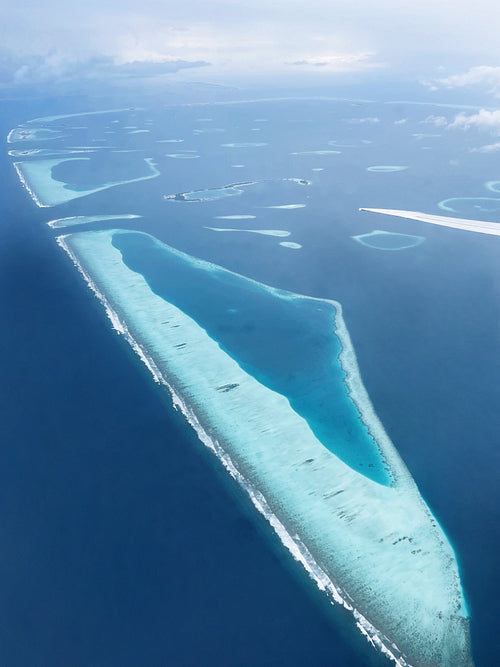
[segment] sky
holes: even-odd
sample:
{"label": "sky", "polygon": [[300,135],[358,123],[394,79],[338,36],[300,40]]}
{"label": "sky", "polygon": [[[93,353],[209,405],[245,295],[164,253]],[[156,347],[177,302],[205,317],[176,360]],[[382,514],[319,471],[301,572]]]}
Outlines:
{"label": "sky", "polygon": [[81,78],[99,79],[165,76],[194,80],[235,82],[244,76],[297,79],[355,72],[359,76],[382,76],[388,73],[420,80],[431,88],[483,85],[500,92],[500,42],[498,38],[497,1],[493,0],[373,0],[150,0],[73,0],[48,0],[43,3],[25,0],[0,0],[5,3],[0,30],[0,85],[11,87]]}

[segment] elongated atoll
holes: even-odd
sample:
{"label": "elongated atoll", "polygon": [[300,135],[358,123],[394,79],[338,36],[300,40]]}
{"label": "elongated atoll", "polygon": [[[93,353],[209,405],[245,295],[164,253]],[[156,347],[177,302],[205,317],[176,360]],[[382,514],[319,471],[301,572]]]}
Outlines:
{"label": "elongated atoll", "polygon": [[[170,248],[144,233],[110,230],[73,234],[58,239],[103,304],[114,327],[129,342],[159,383],[169,388],[176,406],[181,410],[205,444],[215,452],[231,475],[241,484],[295,558],[302,563],[321,590],[353,613],[357,625],[370,641],[400,666],[471,666],[468,616],[453,550],[376,415],[363,384],[339,303],[297,295],[271,288]],[[333,383],[325,395],[330,412],[351,428],[365,429],[365,457],[375,456],[374,470],[338,458],[355,455],[359,444],[347,448],[342,435],[326,447],[311,410],[320,408],[324,380]],[[309,408],[272,388],[273,381],[298,388],[304,371],[310,383],[316,381],[301,357],[317,354],[322,345],[330,358],[320,358],[321,382],[314,384],[318,399],[306,392]],[[283,330],[275,361],[266,352],[263,335],[278,336],[273,317]],[[290,357],[294,360],[289,369],[298,374],[298,378],[273,374],[272,369]],[[221,326],[223,317],[246,326]],[[264,311],[270,321],[251,318]],[[296,331],[286,324],[292,322],[303,329]],[[377,450],[385,463],[376,463]]]}

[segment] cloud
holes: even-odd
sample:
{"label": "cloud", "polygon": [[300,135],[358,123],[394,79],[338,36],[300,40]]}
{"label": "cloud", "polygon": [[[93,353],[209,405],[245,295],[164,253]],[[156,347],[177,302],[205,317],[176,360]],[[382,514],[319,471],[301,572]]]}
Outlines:
{"label": "cloud", "polygon": [[349,124],[363,124],[372,125],[376,124],[380,122],[380,119],[376,117],[364,117],[362,118],[355,118],[343,119],[343,121]]}
{"label": "cloud", "polygon": [[430,85],[435,89],[438,87],[444,87],[449,89],[458,88],[462,88],[472,86],[480,86],[487,87],[488,92],[500,98],[500,66],[475,66],[463,73],[450,76],[445,78],[437,79]]}
{"label": "cloud", "polygon": [[[151,0],[75,0],[70,6],[62,0],[36,3],[31,0],[15,0],[3,14],[0,29],[0,45],[15,58],[26,60],[26,68],[18,74],[26,77],[31,66],[30,57],[48,57],[56,48],[80,63],[87,58],[112,57],[115,64],[149,60],[161,61],[211,62],[210,81],[216,76],[276,78],[288,75],[288,81],[310,81],[313,76],[327,78],[331,72],[356,71],[371,76],[375,68],[392,68],[393,72],[417,77],[429,71],[436,72],[436,62],[459,72],[473,63],[500,62],[500,43],[497,24],[492,18],[497,12],[497,0],[475,0],[473,12],[467,0],[421,0],[414,2],[407,0],[320,0],[296,1],[284,0],[241,2],[230,0],[184,0],[180,2]],[[458,80],[446,80],[442,71],[435,73],[443,82],[435,85],[458,84]]]}
{"label": "cloud", "polygon": [[448,126],[449,121],[446,117],[442,116],[430,115],[420,123],[428,124],[431,124],[437,127],[444,127]]}
{"label": "cloud", "polygon": [[290,65],[304,67],[323,67],[335,70],[355,69],[358,65],[373,67],[380,67],[380,63],[369,62],[375,54],[370,51],[365,53],[349,54],[339,54],[312,56],[289,63]]}
{"label": "cloud", "polygon": [[171,60],[160,62],[152,62],[136,61],[114,66],[109,68],[107,73],[108,75],[117,76],[128,78],[134,78],[139,77],[143,78],[160,76],[177,72],[183,69],[203,67],[210,65],[210,62],[201,61]]}
{"label": "cloud", "polygon": [[481,147],[471,149],[471,152],[480,153],[490,153],[500,151],[500,141],[491,144],[485,145]]}
{"label": "cloud", "polygon": [[452,122],[447,125],[448,129],[457,129],[468,130],[471,128],[476,128],[480,130],[488,130],[495,134],[500,134],[500,110],[489,111],[482,108],[478,113],[470,115],[463,113],[459,113]]}
{"label": "cloud", "polygon": [[[476,113],[470,114],[463,112],[458,113],[453,120],[449,120],[444,116],[430,115],[420,123],[429,124],[449,130],[460,130],[467,131],[471,129],[476,129],[480,131],[487,131],[495,135],[500,135],[500,109],[491,111],[482,109]],[[474,149],[475,152],[490,152],[497,149],[495,144],[491,144],[491,148],[486,146],[481,149]]]}
{"label": "cloud", "polygon": [[35,84],[61,84],[79,81],[142,79],[172,74],[184,69],[206,66],[210,63],[203,61],[167,60],[161,62],[139,61],[116,64],[113,58],[108,56],[77,57],[57,51],[44,56],[31,56],[21,60],[7,59],[0,59],[0,83],[3,87],[16,86],[27,86]]}

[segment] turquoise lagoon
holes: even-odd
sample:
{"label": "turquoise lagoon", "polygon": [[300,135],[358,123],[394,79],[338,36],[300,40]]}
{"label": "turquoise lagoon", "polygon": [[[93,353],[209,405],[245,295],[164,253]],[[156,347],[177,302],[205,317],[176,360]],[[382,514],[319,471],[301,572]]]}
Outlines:
{"label": "turquoise lagoon", "polygon": [[296,559],[301,562],[322,590],[353,613],[358,627],[378,647],[400,665],[471,665],[468,631],[468,618],[453,550],[375,414],[359,374],[356,358],[338,303],[277,290],[171,248],[147,234],[115,230],[71,234],[58,239],[104,305],[116,330],[125,336],[159,383],[169,387],[177,407],[185,414],[203,442],[213,449],[233,476],[241,483]]}

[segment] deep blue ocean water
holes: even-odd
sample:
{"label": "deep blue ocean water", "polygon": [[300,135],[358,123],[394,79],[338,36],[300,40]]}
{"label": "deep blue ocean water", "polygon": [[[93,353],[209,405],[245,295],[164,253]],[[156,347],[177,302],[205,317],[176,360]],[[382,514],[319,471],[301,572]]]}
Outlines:
{"label": "deep blue ocean water", "polygon": [[[341,612],[333,610],[291,560],[266,525],[164,399],[127,346],[111,330],[101,308],[57,246],[45,221],[71,215],[122,213],[143,215],[145,220],[120,223],[120,227],[147,231],[174,247],[276,287],[341,302],[366,388],[384,425],[455,548],[471,616],[474,655],[477,666],[496,663],[496,561],[500,297],[499,239],[357,212],[360,206],[414,210],[443,214],[437,203],[447,198],[492,196],[483,183],[500,178],[494,158],[468,152],[480,138],[443,132],[441,138],[417,139],[412,133],[427,132],[421,121],[436,110],[401,105],[357,107],[308,101],[204,108],[173,108],[149,113],[151,133],[106,137],[110,122],[94,117],[63,121],[71,126],[87,126],[74,146],[99,138],[121,149],[135,149],[120,166],[97,160],[96,170],[78,169],[75,162],[60,165],[58,173],[76,186],[143,176],[144,157],[154,157],[163,176],[79,199],[50,209],[38,209],[24,192],[5,152],[2,161],[1,291],[2,443],[0,532],[4,546],[0,558],[4,594],[0,597],[0,661],[7,665],[268,664],[353,665],[384,664]],[[212,232],[205,226],[237,226],[214,215],[257,214],[245,227],[289,230],[301,250],[279,247],[280,238]],[[427,237],[419,247],[392,252],[363,247],[349,237],[378,229]],[[248,180],[258,181],[240,196],[202,204],[164,200],[160,196]],[[62,113],[60,101],[31,109],[13,104],[1,119],[3,136],[18,123],[46,113]],[[295,152],[334,148],[328,141],[355,145],[338,155],[289,155]],[[366,172],[369,165],[405,165],[408,170],[387,174]],[[268,147],[225,149],[220,144],[252,140],[269,143]],[[223,132],[192,133],[208,115]],[[164,154],[197,149],[200,159],[178,160]],[[261,207],[306,202],[306,208],[287,211]],[[381,123],[350,124],[343,118],[380,117]],[[279,180],[291,177],[311,179],[311,187]],[[494,220],[494,212],[475,209],[474,218]],[[153,139],[185,138],[181,144],[154,143]],[[49,142],[55,147],[73,145],[62,139]],[[145,115],[122,125],[141,125]],[[393,122],[408,117],[403,127]]]}

